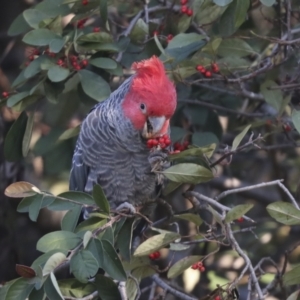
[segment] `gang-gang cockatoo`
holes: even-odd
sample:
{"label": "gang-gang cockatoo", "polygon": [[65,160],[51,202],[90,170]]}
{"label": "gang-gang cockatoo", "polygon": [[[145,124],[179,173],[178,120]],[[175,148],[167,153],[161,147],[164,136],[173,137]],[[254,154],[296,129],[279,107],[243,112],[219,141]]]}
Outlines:
{"label": "gang-gang cockatoo", "polygon": [[141,206],[156,199],[159,192],[157,178],[157,174],[151,171],[154,164],[163,152],[161,150],[151,151],[147,147],[147,139],[158,137],[170,132],[169,123],[176,107],[176,89],[165,73],[164,65],[157,57],[153,57],[133,64],[131,68],[137,72],[129,78],[104,101],[95,106],[83,121],[74,154],[70,180],[70,190],[84,191],[91,194],[94,184],[100,184],[112,208],[118,209],[124,207],[128,204],[131,208]]}

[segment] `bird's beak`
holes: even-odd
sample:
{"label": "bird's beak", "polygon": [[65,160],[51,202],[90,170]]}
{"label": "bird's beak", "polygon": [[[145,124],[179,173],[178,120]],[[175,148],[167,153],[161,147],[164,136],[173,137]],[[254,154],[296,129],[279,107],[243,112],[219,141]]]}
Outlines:
{"label": "bird's beak", "polygon": [[162,116],[158,117],[148,117],[147,121],[145,122],[142,134],[143,137],[147,139],[153,138],[157,137],[166,133],[168,126],[169,125],[165,123],[169,123],[166,119],[166,117],[165,116]]}

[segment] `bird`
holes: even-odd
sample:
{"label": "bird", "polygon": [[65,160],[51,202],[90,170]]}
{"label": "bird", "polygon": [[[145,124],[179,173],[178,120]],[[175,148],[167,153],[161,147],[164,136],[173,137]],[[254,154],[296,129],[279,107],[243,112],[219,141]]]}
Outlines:
{"label": "bird", "polygon": [[167,156],[163,149],[150,150],[147,146],[147,140],[170,134],[170,120],[176,110],[177,98],[175,85],[168,77],[163,63],[158,57],[154,56],[148,59],[133,63],[131,68],[136,72],[123,82],[107,99],[93,107],[82,123],[73,155],[69,186],[70,190],[91,193],[95,184],[100,184],[112,209],[120,210],[127,207],[133,213],[136,208],[155,200],[161,192],[162,185],[157,172],[153,172],[153,167],[159,165]]}

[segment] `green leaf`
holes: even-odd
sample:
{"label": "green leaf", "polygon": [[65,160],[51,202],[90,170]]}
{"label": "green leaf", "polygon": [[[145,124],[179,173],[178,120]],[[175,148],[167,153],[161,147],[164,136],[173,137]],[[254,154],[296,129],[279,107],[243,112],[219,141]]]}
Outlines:
{"label": "green leaf", "polygon": [[109,86],[107,82],[101,77],[93,72],[86,70],[80,70],[78,73],[79,75],[82,87],[85,93],[92,98],[98,101],[102,101],[104,100],[110,95],[111,91]]}
{"label": "green leaf", "polygon": [[78,232],[82,231],[91,230],[91,231],[100,227],[106,224],[107,221],[102,219],[98,217],[89,217],[88,219],[82,222],[76,227],[75,232]]}
{"label": "green leaf", "polygon": [[44,300],[45,296],[44,290],[42,289],[38,289],[40,290],[33,289],[29,296],[28,300]]}
{"label": "green leaf", "polygon": [[68,252],[68,250],[53,249],[53,250],[48,251],[48,252],[43,254],[36,259],[32,264],[31,267],[35,269],[39,268],[37,267],[39,266],[43,267],[44,265],[52,255],[59,252],[59,253],[63,253],[66,256]]}
{"label": "green leaf", "polygon": [[89,278],[94,276],[97,272],[99,267],[97,261],[89,250],[80,250],[79,252],[75,253],[76,254],[72,256],[70,263],[70,270],[73,274],[79,281],[84,283],[88,282]]}
{"label": "green leaf", "polygon": [[35,186],[29,183],[24,181],[19,181],[21,182],[17,182],[10,185],[5,189],[5,195],[12,198],[17,198],[28,197],[40,193],[40,190]]}
{"label": "green leaf", "polygon": [[68,278],[70,279],[65,279],[58,281],[59,287],[64,297],[71,297],[82,298],[87,296],[93,293],[96,289],[92,283],[82,283],[77,280],[78,279],[72,278]]}
{"label": "green leaf", "polygon": [[167,232],[153,236],[149,238],[144,242],[138,246],[133,255],[137,257],[147,255],[156,251],[168,245],[173,242],[177,239],[181,237],[180,234],[171,232]]}
{"label": "green leaf", "polygon": [[268,7],[270,7],[276,3],[276,0],[260,0],[260,2],[264,5]]}
{"label": "green leaf", "polygon": [[33,28],[38,29],[39,27],[40,22],[47,18],[48,16],[41,11],[34,8],[35,9],[28,9],[23,12],[23,16],[26,22]]}
{"label": "green leaf", "polygon": [[69,76],[70,72],[68,69],[58,66],[54,66],[49,69],[47,74],[49,79],[53,82],[59,82],[64,80]]}
{"label": "green leaf", "polygon": [[51,52],[58,53],[61,51],[67,40],[63,39],[65,38],[60,37],[56,37],[56,38],[51,40],[49,44],[49,49]]}
{"label": "green leaf", "polygon": [[208,169],[202,166],[196,164],[190,163],[183,163],[176,165],[172,166],[164,171],[162,172],[166,177],[172,181],[183,183],[190,183],[197,184],[203,182],[210,181],[213,177],[213,176],[212,172]]}
{"label": "green leaf", "polygon": [[237,135],[233,141],[232,148],[231,150],[233,151],[237,149],[243,139],[250,128],[251,126],[251,124],[247,126],[242,130],[242,132]]}
{"label": "green leaf", "polygon": [[145,36],[149,35],[149,28],[148,24],[146,24],[142,18],[139,18],[137,21],[130,34],[130,39],[135,42],[144,42],[145,38]]}
{"label": "green leaf", "polygon": [[166,196],[173,192],[174,191],[180,186],[181,186],[182,183],[178,182],[169,181],[165,187],[164,187],[163,191],[163,195]]}
{"label": "green leaf", "polygon": [[131,257],[131,248],[133,228],[134,220],[133,218],[127,218],[125,222],[121,228],[118,234],[116,242],[116,246],[119,250],[120,255],[127,261],[130,261]]}
{"label": "green leaf", "polygon": [[41,29],[36,29],[31,31],[26,34],[25,35],[22,40],[23,40],[24,43],[35,46],[45,46],[49,45],[52,40],[58,37],[57,35],[48,29],[43,28]]}
{"label": "green leaf", "polygon": [[90,64],[95,66],[99,68],[106,69],[116,69],[118,65],[117,64],[115,61],[109,58],[101,57],[97,58],[96,58],[89,60],[89,62]]}
{"label": "green leaf", "polygon": [[93,188],[93,198],[98,207],[105,213],[107,213],[109,216],[110,210],[110,208],[109,203],[100,185],[96,184]]}
{"label": "green leaf", "polygon": [[179,18],[178,27],[178,31],[179,33],[183,33],[188,30],[188,29],[190,26],[192,21],[192,17],[186,15],[182,15],[180,19]]}
{"label": "green leaf", "polygon": [[20,101],[29,95],[29,92],[27,91],[23,92],[20,92],[16,94],[9,97],[7,101],[7,105],[8,107],[12,107]]}
{"label": "green leaf", "polygon": [[190,248],[190,245],[186,245],[178,243],[171,243],[170,246],[170,251],[184,251]]}
{"label": "green leaf", "polygon": [[65,6],[62,2],[62,0],[43,0],[35,6],[35,8],[45,13],[50,17],[52,17],[54,18],[59,15],[64,16],[70,13],[70,9],[68,5],[66,4]]}
{"label": "green leaf", "polygon": [[157,35],[155,33],[154,38],[154,40],[156,44],[157,47],[163,55],[166,55],[165,51],[159,40]]}
{"label": "green leaf", "polygon": [[99,297],[103,300],[121,300],[121,297],[119,292],[118,287],[115,282],[111,279],[103,275],[98,274],[95,278],[95,284],[97,288]]}
{"label": "green leaf", "polygon": [[108,12],[107,4],[107,0],[100,0],[100,12],[101,22],[102,20],[103,24],[106,24],[107,20]]}
{"label": "green leaf", "polygon": [[65,254],[61,252],[57,252],[50,256],[49,258],[46,262],[43,268],[43,275],[48,275],[49,273],[54,272],[57,267],[65,262],[67,259]]}
{"label": "green leaf", "polygon": [[13,124],[7,134],[5,138],[4,147],[4,152],[5,158],[9,161],[16,161],[20,160],[23,156],[22,149],[23,140],[26,129],[28,118],[26,113],[22,112],[18,118]]}
{"label": "green leaf", "polygon": [[99,32],[95,33],[91,33],[80,36],[77,40],[77,42],[82,44],[83,43],[102,43],[100,44],[112,43],[113,41],[113,40],[112,36],[105,32]]}
{"label": "green leaf", "polygon": [[29,295],[34,287],[34,285],[33,284],[29,284],[27,279],[23,278],[18,278],[9,286],[5,299],[6,300],[17,300],[15,299],[22,300],[26,300]]}
{"label": "green leaf", "polygon": [[77,235],[71,232],[65,231],[56,231],[47,234],[40,238],[38,242],[37,243],[37,250],[41,251],[42,252],[46,252],[50,250],[56,249],[69,250],[74,248],[81,243],[82,239]]}
{"label": "green leaf", "polygon": [[12,23],[9,28],[7,34],[10,36],[15,36],[23,33],[31,29],[30,27],[24,18],[23,13],[21,13]]}
{"label": "green leaf", "polygon": [[23,157],[26,157],[28,153],[31,139],[32,135],[33,128],[34,122],[34,113],[30,112],[28,118],[24,135],[22,143],[22,151]]}
{"label": "green leaf", "polygon": [[167,274],[167,277],[171,279],[176,277],[182,273],[187,269],[191,267],[194,263],[198,262],[201,260],[202,256],[188,256],[178,261],[173,265],[172,265]]}
{"label": "green leaf", "polygon": [[62,141],[65,140],[70,139],[79,135],[80,131],[81,125],[77,125],[76,127],[70,128],[65,131],[59,136],[58,141]]}
{"label": "green leaf", "polygon": [[241,217],[247,213],[253,206],[253,204],[245,204],[241,205],[238,205],[234,207],[229,211],[227,213],[225,219],[226,222],[229,223]]}
{"label": "green leaf", "polygon": [[295,208],[295,206],[289,203],[285,202],[275,202],[268,205],[267,208],[268,213],[277,221],[286,225],[299,225],[300,223],[300,212],[299,210]]}
{"label": "green leaf", "polygon": [[281,109],[283,101],[283,95],[282,91],[278,88],[279,89],[270,89],[270,87],[278,87],[278,84],[275,82],[271,80],[266,80],[265,82],[261,84],[260,89],[260,91],[264,97],[267,103],[271,105],[273,107],[278,111]]}
{"label": "green leaf", "polygon": [[89,206],[95,205],[95,203],[91,195],[88,194],[84,192],[76,191],[67,191],[69,192],[64,192],[60,194],[56,195],[58,196],[56,197],[65,198],[66,200],[62,200],[58,199],[55,200],[66,201],[66,203],[68,198],[70,200],[76,201],[78,204],[76,205],[91,205]]}
{"label": "green leaf", "polygon": [[219,145],[219,140],[215,134],[211,132],[194,132],[192,136],[192,142],[193,144],[199,146],[197,147],[201,147],[209,145],[214,145],[215,148],[218,143]]}
{"label": "green leaf", "polygon": [[295,127],[299,134],[300,132],[300,111],[298,111],[294,109],[292,112],[292,121]]}
{"label": "green leaf", "polygon": [[83,248],[86,248],[89,242],[93,236],[93,233],[90,231],[86,231],[83,237]]}
{"label": "green leaf", "polygon": [[218,55],[222,56],[223,57],[231,56],[236,57],[243,57],[255,53],[255,52],[248,43],[241,39],[237,38],[231,38],[229,39],[223,39],[220,44],[218,48]]}
{"label": "green leaf", "polygon": [[186,220],[195,224],[198,226],[200,226],[203,222],[203,220],[199,217],[200,216],[195,214],[189,213],[185,213],[187,214],[182,214],[174,215],[175,218],[180,219]]}
{"label": "green leaf", "polygon": [[45,80],[44,83],[44,87],[45,95],[48,101],[52,103],[57,104],[59,100],[59,96],[61,95],[64,90],[65,86],[64,83],[61,82],[57,83],[52,82],[49,80]]}
{"label": "green leaf", "polygon": [[214,3],[219,6],[225,6],[231,3],[233,0],[213,0]]}
{"label": "green leaf", "polygon": [[226,10],[227,6],[221,7],[223,6],[215,5],[211,2],[213,1],[205,1],[205,2],[201,0],[199,1],[198,2],[197,0],[193,2],[193,10],[195,14],[194,18],[199,26],[212,23],[218,19],[219,19],[222,14]]}
{"label": "green leaf", "polygon": [[291,270],[287,272],[283,275],[283,284],[286,286],[294,285],[298,285],[300,282],[300,265],[298,265]]}
{"label": "green leaf", "polygon": [[244,22],[247,18],[247,14],[250,4],[250,0],[234,0],[236,1],[235,12],[235,28],[239,28]]}
{"label": "green leaf", "polygon": [[18,103],[12,107],[13,110],[17,112],[22,112],[29,106],[36,102],[39,98],[39,96],[37,95],[30,95],[32,96],[28,96],[23,99]]}
{"label": "green leaf", "polygon": [[64,300],[64,298],[59,288],[55,275],[51,272],[44,284],[44,290],[49,299],[62,300]]}
{"label": "green leaf", "polygon": [[79,218],[81,213],[82,207],[80,206],[76,206],[78,207],[74,207],[71,211],[70,209],[65,215],[62,220],[61,225],[62,230],[75,232],[74,231],[78,223]]}

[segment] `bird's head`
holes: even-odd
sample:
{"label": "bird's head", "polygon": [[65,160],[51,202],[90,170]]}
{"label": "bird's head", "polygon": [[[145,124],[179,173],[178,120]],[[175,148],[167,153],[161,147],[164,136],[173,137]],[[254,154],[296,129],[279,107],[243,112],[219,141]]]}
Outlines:
{"label": "bird's head", "polygon": [[129,91],[123,102],[124,115],[129,118],[135,129],[141,131],[142,136],[147,139],[158,137],[167,133],[169,126],[170,119],[174,113],[176,106],[176,91],[174,85],[166,75],[163,63],[154,55],[152,58],[135,63],[132,65],[132,69],[136,70],[136,74],[132,81]]}

